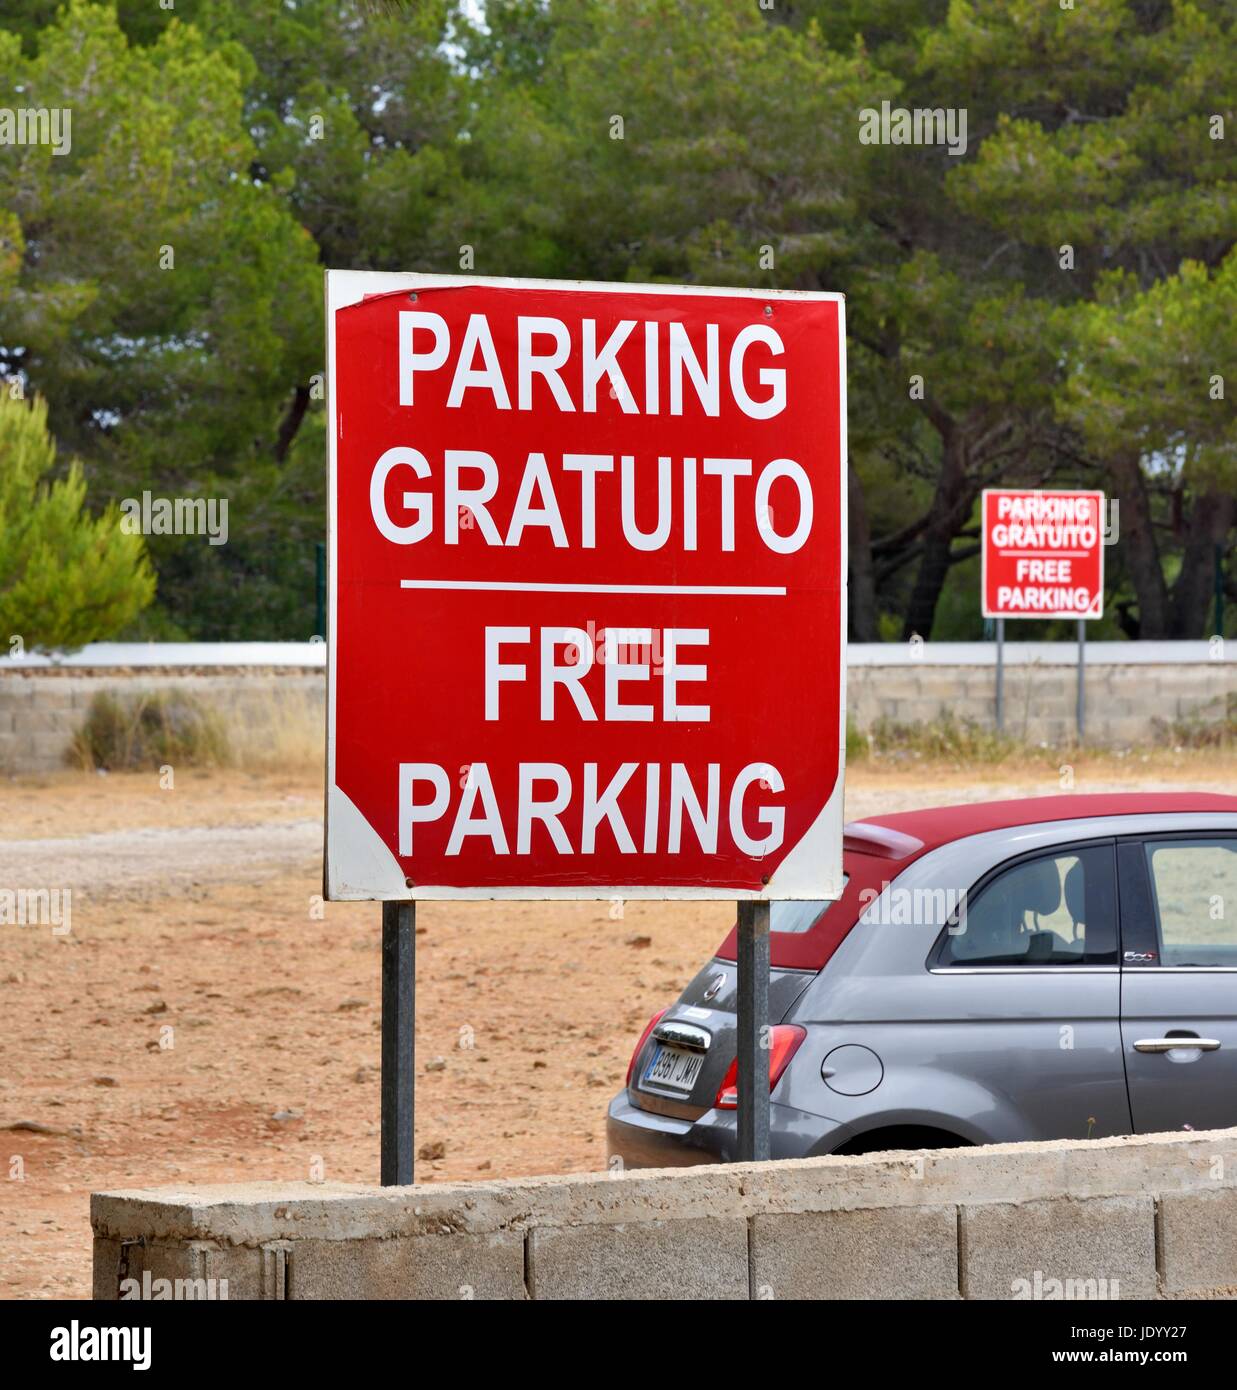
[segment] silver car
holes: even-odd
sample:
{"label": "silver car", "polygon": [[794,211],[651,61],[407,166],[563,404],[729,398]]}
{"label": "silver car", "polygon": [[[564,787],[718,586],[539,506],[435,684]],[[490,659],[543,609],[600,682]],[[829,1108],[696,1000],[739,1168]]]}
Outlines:
{"label": "silver car", "polygon": [[[1082,1138],[1237,1125],[1237,797],[1193,793],[1050,797],[900,813],[847,825],[844,847],[845,891],[837,903],[776,903],[771,910],[770,1048],[771,1153],[774,1158],[1069,1137]],[[626,1086],[608,1107],[608,1148],[627,1166],[664,1166],[728,1161],[735,1157],[736,966],[734,933],[671,1007],[652,1019],[633,1052]]]}

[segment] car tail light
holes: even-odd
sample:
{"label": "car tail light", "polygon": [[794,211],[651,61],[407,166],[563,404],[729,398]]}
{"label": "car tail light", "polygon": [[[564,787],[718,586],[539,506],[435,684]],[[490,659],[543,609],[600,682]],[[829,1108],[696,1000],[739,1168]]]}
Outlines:
{"label": "car tail light", "polygon": [[[770,1045],[768,1050],[769,1068],[769,1090],[772,1091],[798,1048],[806,1037],[806,1031],[797,1025],[776,1025],[770,1029]],[[717,1109],[738,1109],[738,1065],[736,1057],[727,1071],[719,1088],[714,1104]]]}
{"label": "car tail light", "polygon": [[652,1016],[641,1034],[630,1059],[625,1083],[630,1086],[638,1057],[653,1029],[669,1009],[663,1008]]}

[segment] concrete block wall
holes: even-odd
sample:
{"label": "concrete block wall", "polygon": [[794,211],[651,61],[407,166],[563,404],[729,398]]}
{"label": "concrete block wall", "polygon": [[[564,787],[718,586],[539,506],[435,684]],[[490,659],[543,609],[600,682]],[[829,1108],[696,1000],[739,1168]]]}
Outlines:
{"label": "concrete block wall", "polygon": [[398,1188],[303,1183],[125,1191],[92,1196],[96,1299],[136,1296],[145,1270],[174,1288],[176,1278],[234,1299],[968,1299],[1237,1297],[1237,1129],[768,1163]]}
{"label": "concrete block wall", "polygon": [[[1205,661],[1187,664],[1089,664],[1085,669],[1086,741],[1103,746],[1129,746],[1166,740],[1162,727],[1182,721],[1220,723],[1237,695],[1237,663]],[[895,665],[867,664],[848,668],[848,711],[853,725],[867,733],[881,718],[900,724],[926,724],[948,714],[960,721],[971,720],[986,729],[995,729],[995,668],[990,665],[962,666],[900,663]],[[1005,733],[1032,744],[1069,745],[1076,737],[1077,668],[1071,664],[1020,664],[1005,667]]]}
{"label": "concrete block wall", "polygon": [[84,724],[93,698],[103,690],[122,697],[137,696],[157,690],[185,690],[216,710],[230,732],[252,739],[256,731],[269,730],[291,703],[300,715],[322,727],[325,716],[325,682],[322,670],[253,668],[198,671],[175,669],[97,671],[80,669],[16,671],[12,666],[0,671],[0,773],[44,773],[65,767],[71,760],[74,735]]}
{"label": "concrete block wall", "polygon": [[[252,659],[245,647],[235,654],[228,644],[201,644],[177,650],[176,661],[216,659],[215,665],[90,666],[91,648],[63,666],[0,659],[0,772],[47,772],[63,766],[94,695],[103,689],[131,696],[154,689],[185,688],[212,704],[241,742],[287,721],[280,712],[294,708],[293,718],[320,727],[325,701],[324,667],[291,664],[325,654],[320,644],[295,648],[284,663],[246,666],[227,662]],[[1237,660],[1217,659],[1206,643],[1098,643],[1089,645],[1086,669],[1087,742],[1105,747],[1164,742],[1163,726],[1179,721],[1220,722],[1237,701]],[[850,721],[865,732],[883,718],[901,724],[930,723],[945,714],[989,728],[995,727],[995,672],[993,644],[956,644],[851,646],[848,653],[847,698]],[[1067,643],[1010,643],[1007,649],[1005,730],[1015,738],[1060,748],[1075,741],[1076,651]],[[269,644],[268,664],[279,645]]]}

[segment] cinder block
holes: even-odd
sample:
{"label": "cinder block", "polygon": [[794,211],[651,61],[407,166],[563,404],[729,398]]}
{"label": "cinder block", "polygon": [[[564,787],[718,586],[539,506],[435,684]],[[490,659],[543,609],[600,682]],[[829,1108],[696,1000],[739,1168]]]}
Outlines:
{"label": "cinder block", "polygon": [[1108,744],[1117,747],[1133,745],[1148,741],[1152,734],[1149,720],[1135,716],[1125,718],[1106,719],[1101,726],[1103,741]]}
{"label": "cinder block", "polygon": [[967,1205],[962,1210],[960,1250],[963,1297],[970,1299],[1006,1299],[1050,1296],[1059,1281],[1062,1296],[1123,1298],[1154,1297],[1156,1290],[1154,1201],[1148,1197],[1077,1198],[1063,1197],[1018,1204]]}
{"label": "cinder block", "polygon": [[255,1247],[204,1245],[204,1277],[213,1283],[217,1297],[233,1301],[252,1301],[283,1297],[282,1280],[276,1286],[271,1283],[268,1269],[270,1262],[266,1251]]}
{"label": "cinder block", "polygon": [[990,694],[983,696],[960,696],[941,705],[937,717],[949,716],[960,722],[971,722],[981,726],[993,723],[995,716],[995,706],[994,697]]}
{"label": "cinder block", "polygon": [[119,1299],[119,1273],[121,1254],[121,1240],[96,1236],[93,1241],[92,1260],[92,1298],[97,1301],[113,1301]]}
{"label": "cinder block", "polygon": [[[262,1254],[257,1248],[222,1246],[210,1241],[152,1242],[106,1242],[95,1239],[95,1297],[107,1297],[130,1301],[228,1301],[260,1298],[262,1288]],[[116,1245],[115,1250],[99,1250],[102,1244]],[[100,1285],[115,1292],[99,1294]]]}
{"label": "cinder block", "polygon": [[56,734],[60,735],[69,734],[75,731],[82,721],[80,713],[69,708],[44,709],[40,706],[34,706],[15,718],[15,729],[31,737]]}
{"label": "cinder block", "polygon": [[148,1274],[152,1284],[157,1280],[193,1280],[205,1277],[205,1261],[202,1241],[169,1243],[145,1242],[126,1246],[121,1289],[123,1297],[125,1280],[144,1282],[142,1276]]}
{"label": "cinder block", "polygon": [[640,1224],[593,1224],[569,1227],[537,1227],[531,1234],[531,1286],[534,1299],[713,1300],[745,1300],[749,1298],[747,1222],[740,1218],[658,1219]]}
{"label": "cinder block", "polygon": [[1190,715],[1216,722],[1222,720],[1225,714],[1226,699],[1223,692],[1215,688],[1209,688],[1200,684],[1197,688],[1187,689],[1177,693],[1172,703],[1182,716]]}
{"label": "cinder block", "polygon": [[38,711],[45,713],[69,711],[72,707],[72,681],[55,680],[45,683],[35,696],[34,704]]}
{"label": "cinder block", "polygon": [[752,1226],[752,1289],[755,1298],[826,1300],[883,1299],[949,1299],[958,1297],[957,1210],[952,1207],[898,1207],[781,1214],[755,1217]]}
{"label": "cinder block", "polygon": [[934,722],[940,718],[942,713],[941,703],[933,698],[911,698],[898,701],[899,715],[899,722],[910,725],[920,725]]}
{"label": "cinder block", "polygon": [[877,672],[877,678],[873,682],[873,692],[883,699],[897,700],[917,697],[920,692],[920,684],[916,674],[897,669],[886,668]]}
{"label": "cinder block", "polygon": [[1044,718],[1032,720],[1026,732],[1026,736],[1030,741],[1046,743],[1050,748],[1069,747],[1076,738],[1076,725],[1072,716],[1069,720]]}
{"label": "cinder block", "polygon": [[28,739],[33,739],[34,736],[58,732],[53,719],[37,707],[27,707],[16,714],[14,718],[14,727],[16,732]]}
{"label": "cinder block", "polygon": [[292,1245],[286,1241],[275,1241],[261,1246],[261,1283],[258,1297],[265,1301],[284,1300],[287,1296],[287,1273]]}
{"label": "cinder block", "polygon": [[288,1246],[286,1284],[287,1299],[491,1300],[524,1299],[524,1239],[521,1233],[500,1232],[489,1234],[462,1233],[381,1239],[295,1241]]}
{"label": "cinder block", "polygon": [[1196,1192],[1164,1195],[1160,1200],[1162,1281],[1165,1294],[1173,1294],[1237,1286],[1237,1187],[1212,1192]]}
{"label": "cinder block", "polygon": [[[954,687],[957,693],[963,694],[969,698],[986,701],[990,710],[995,705],[995,670],[986,668],[973,669],[965,668],[944,668],[944,675],[957,677]],[[948,698],[950,693],[946,690],[943,697]]]}
{"label": "cinder block", "polygon": [[57,768],[63,766],[72,743],[72,735],[66,732],[57,733],[37,733],[26,739],[27,746],[32,764],[40,769]]}

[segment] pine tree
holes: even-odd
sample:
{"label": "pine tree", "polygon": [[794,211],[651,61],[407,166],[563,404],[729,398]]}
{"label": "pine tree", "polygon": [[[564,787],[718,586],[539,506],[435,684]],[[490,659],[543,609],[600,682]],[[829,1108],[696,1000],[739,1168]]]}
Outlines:
{"label": "pine tree", "polygon": [[20,638],[20,649],[71,649],[116,633],[154,599],[155,581],[142,536],[122,531],[119,507],[113,503],[97,518],[84,509],[86,486],[79,463],[73,462],[63,480],[49,478],[56,461],[56,447],[47,428],[47,403],[39,397],[28,403],[5,390],[0,391],[0,640],[9,648]]}

